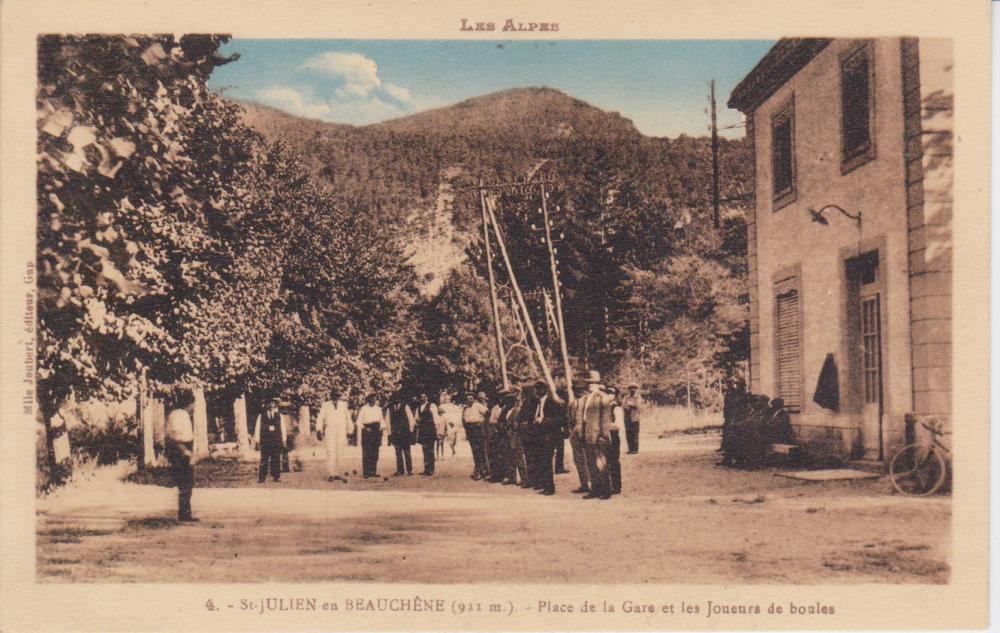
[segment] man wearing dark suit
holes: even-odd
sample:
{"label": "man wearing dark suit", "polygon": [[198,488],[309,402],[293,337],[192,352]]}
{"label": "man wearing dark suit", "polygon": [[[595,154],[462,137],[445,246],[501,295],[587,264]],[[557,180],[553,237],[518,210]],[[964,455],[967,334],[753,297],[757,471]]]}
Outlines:
{"label": "man wearing dark suit", "polygon": [[421,393],[415,414],[416,419],[417,441],[422,446],[424,470],[420,474],[426,476],[434,475],[435,465],[435,447],[438,435],[438,411],[436,405],[430,402],[426,393]]}
{"label": "man wearing dark suit", "polygon": [[280,398],[274,396],[269,403],[268,409],[258,417],[254,440],[260,451],[261,456],[258,474],[258,483],[264,483],[268,469],[274,481],[279,481],[281,473],[281,458],[286,442],[286,430],[282,416],[279,409]]}
{"label": "man wearing dark suit", "polygon": [[564,411],[548,392],[547,382],[539,380],[535,384],[533,393],[526,401],[521,410],[521,418],[530,440],[530,453],[528,471],[531,482],[542,494],[550,496],[555,494],[554,473],[554,460],[557,442],[563,439],[565,420]]}
{"label": "man wearing dark suit", "polygon": [[395,396],[392,401],[387,412],[390,432],[389,437],[390,444],[394,446],[397,466],[394,476],[413,475],[412,467],[411,447],[414,442],[414,433],[415,419],[410,407],[406,405],[401,396]]}

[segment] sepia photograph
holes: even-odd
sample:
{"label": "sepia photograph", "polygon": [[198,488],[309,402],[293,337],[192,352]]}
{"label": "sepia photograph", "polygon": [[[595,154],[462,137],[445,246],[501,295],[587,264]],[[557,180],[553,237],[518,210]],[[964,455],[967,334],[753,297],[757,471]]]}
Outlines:
{"label": "sepia photograph", "polygon": [[[393,582],[642,582],[946,583],[949,575],[951,348],[952,42],[913,38],[783,38],[776,41],[542,42],[290,41],[151,35],[45,35],[38,39],[38,580],[52,582],[237,582],[338,580]],[[663,79],[619,93],[630,72]],[[581,75],[576,68],[600,57],[605,64]],[[633,59],[633,72],[607,62]]]}
{"label": "sepia photograph", "polygon": [[[245,28],[248,18],[177,21],[57,21],[19,36],[20,96],[3,100],[6,123],[35,121],[17,136],[24,196],[4,202],[5,280],[4,463],[3,505],[21,518],[4,526],[5,577],[32,599],[7,614],[13,630],[197,630],[629,630],[718,629],[930,628],[981,621],[957,617],[960,594],[977,615],[986,559],[986,492],[986,375],[977,356],[961,362],[988,299],[985,241],[967,241],[988,218],[967,146],[983,106],[967,87],[970,55],[955,29],[856,26],[699,29],[610,28],[606,37],[557,8],[507,11],[485,5],[450,8],[431,31],[409,23],[351,29]],[[72,620],[104,587],[123,613]],[[955,605],[923,624],[909,619],[941,601]],[[357,5],[367,21],[390,13]]]}

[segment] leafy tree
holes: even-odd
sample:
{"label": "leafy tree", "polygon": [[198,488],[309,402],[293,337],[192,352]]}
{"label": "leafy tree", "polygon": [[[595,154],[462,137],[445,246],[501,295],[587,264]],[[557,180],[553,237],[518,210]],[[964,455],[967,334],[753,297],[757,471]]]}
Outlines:
{"label": "leafy tree", "polygon": [[212,68],[229,61],[216,53],[225,36],[148,36],[42,36],[38,43],[38,160],[39,409],[46,424],[67,396],[121,398],[134,388],[134,375],[142,366],[154,370],[154,379],[166,382],[184,373],[186,367],[178,346],[176,323],[184,305],[213,283],[230,255],[215,226],[220,216],[216,205],[226,187],[224,172],[239,163],[247,144],[224,134],[234,112],[209,94],[204,83]]}

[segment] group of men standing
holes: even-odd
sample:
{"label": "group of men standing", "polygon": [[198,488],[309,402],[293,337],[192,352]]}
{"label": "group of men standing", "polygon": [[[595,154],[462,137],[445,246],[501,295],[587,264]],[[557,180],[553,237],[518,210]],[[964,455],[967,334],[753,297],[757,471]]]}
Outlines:
{"label": "group of men standing", "polygon": [[473,399],[470,394],[462,414],[462,421],[473,457],[474,465],[472,479],[536,489],[547,496],[555,494],[554,473],[564,471],[556,456],[567,432],[567,420],[563,406],[552,398],[544,381],[539,381],[523,391],[511,387],[501,390],[493,407],[489,406],[485,393],[481,392]]}
{"label": "group of men standing", "polygon": [[579,390],[569,402],[565,393],[558,394],[558,401],[550,392],[546,382],[540,381],[522,391],[512,388],[501,391],[497,401],[490,410],[482,393],[464,409],[463,422],[474,460],[473,479],[534,489],[547,496],[555,495],[555,474],[568,473],[563,464],[564,440],[569,439],[580,484],[573,492],[583,494],[586,499],[607,499],[621,491],[620,430],[625,427],[630,455],[637,453],[642,400],[636,384],[629,385],[629,395],[620,398],[615,388],[605,388],[597,371],[590,371],[584,381],[587,390]]}
{"label": "group of men standing", "polygon": [[616,388],[604,386],[599,372],[591,370],[583,383],[587,386],[577,394],[570,412],[571,424],[570,441],[580,485],[574,492],[584,494],[585,499],[609,499],[612,495],[620,494],[622,489],[620,431],[625,428],[628,454],[637,454],[639,449],[638,439],[643,403],[636,384],[629,384],[627,395],[621,396]]}
{"label": "group of men standing", "polygon": [[317,437],[323,442],[327,453],[326,466],[329,481],[346,481],[347,471],[343,468],[348,436],[355,428],[359,434],[362,453],[362,474],[364,478],[378,477],[377,466],[384,433],[388,430],[388,442],[394,449],[396,460],[395,476],[413,476],[413,461],[411,447],[417,444],[421,445],[423,460],[422,476],[434,475],[437,454],[443,439],[448,437],[448,429],[456,423],[448,420],[449,415],[440,411],[438,405],[432,403],[426,393],[421,393],[412,407],[399,395],[390,399],[384,412],[374,394],[369,394],[354,418],[348,404],[338,391],[332,391],[329,398],[321,406],[316,422]]}
{"label": "group of men standing", "polygon": [[[520,389],[512,387],[502,390],[491,404],[484,392],[467,395],[463,405],[454,404],[444,393],[438,406],[423,392],[411,406],[401,395],[392,397],[383,411],[375,395],[370,393],[355,415],[340,392],[334,389],[321,406],[316,420],[316,434],[326,450],[325,465],[329,482],[347,481],[346,458],[349,434],[358,433],[362,454],[362,477],[377,477],[379,453],[385,431],[396,456],[395,476],[413,476],[412,445],[421,445],[424,477],[434,475],[436,459],[449,442],[453,453],[459,423],[464,428],[474,461],[471,479],[531,489],[548,496],[555,495],[555,474],[568,473],[563,462],[565,439],[569,440],[580,484],[574,491],[589,499],[607,499],[621,491],[620,443],[619,432],[624,426],[629,454],[637,453],[642,402],[635,384],[629,385],[629,394],[620,397],[614,388],[605,388],[598,372],[592,370],[584,380],[587,390],[578,389],[571,400],[565,392],[553,394],[544,380]],[[191,397],[184,401],[178,400],[166,423],[166,452],[179,493],[179,519],[192,520],[190,503],[193,478],[191,463],[193,435],[190,417]],[[269,398],[254,425],[253,442],[260,452],[258,482],[265,483],[268,473],[276,482],[288,468],[289,430],[282,414],[280,397]]]}

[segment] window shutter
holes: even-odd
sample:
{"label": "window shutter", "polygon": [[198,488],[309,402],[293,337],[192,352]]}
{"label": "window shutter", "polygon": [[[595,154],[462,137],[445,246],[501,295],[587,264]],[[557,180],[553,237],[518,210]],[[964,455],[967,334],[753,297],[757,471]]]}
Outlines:
{"label": "window shutter", "polygon": [[777,295],[776,310],[777,369],[778,377],[778,396],[784,400],[786,408],[798,410],[801,405],[802,382],[801,367],[799,298],[797,289],[790,289]]}

